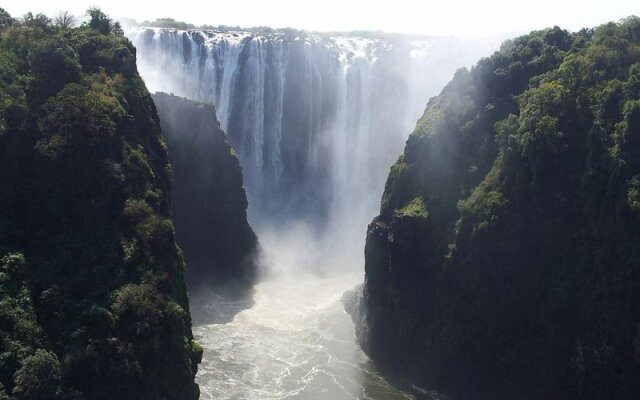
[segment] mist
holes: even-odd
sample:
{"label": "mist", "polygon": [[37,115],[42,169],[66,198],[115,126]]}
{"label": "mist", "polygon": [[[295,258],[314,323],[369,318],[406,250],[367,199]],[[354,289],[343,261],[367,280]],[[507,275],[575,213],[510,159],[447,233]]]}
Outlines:
{"label": "mist", "polygon": [[126,32],[138,50],[138,68],[151,91],[162,91],[214,104],[222,127],[240,160],[249,203],[249,219],[265,250],[278,243],[292,252],[304,251],[303,257],[285,256],[298,259],[302,265],[291,270],[321,273],[337,270],[361,270],[364,238],[367,224],[377,212],[389,168],[403,150],[404,143],[431,96],[436,95],[458,68],[468,66],[497,49],[502,39],[453,37],[431,38],[371,33],[368,37],[347,35],[335,36],[282,31],[263,34],[246,32],[205,32],[138,28]]}
{"label": "mist", "polygon": [[[415,33],[433,35],[470,35],[479,36],[527,31],[557,25],[573,30],[617,20],[637,12],[637,2],[633,0],[619,0],[604,2],[595,0],[558,2],[549,0],[540,0],[534,5],[526,6],[503,0],[494,0],[479,2],[465,0],[421,3],[405,0],[396,1],[392,4],[358,0],[341,1],[337,0],[302,2],[292,0],[229,2],[191,1],[188,7],[178,7],[173,3],[132,2],[123,0],[63,0],[54,2],[5,0],[2,5],[15,17],[30,11],[54,15],[60,10],[67,10],[81,17],[89,6],[98,6],[113,17],[122,20],[133,18],[143,22],[167,16],[197,24],[285,27],[321,31],[382,30],[390,32]],[[522,19],[525,8],[527,17]]]}
{"label": "mist", "polygon": [[431,96],[436,95],[460,67],[467,67],[497,49],[502,38],[427,37],[381,34],[315,34],[286,30],[263,33],[242,31],[187,31],[153,28],[133,28],[125,32],[137,48],[138,68],[150,91],[162,91],[214,104],[218,119],[240,161],[249,204],[248,218],[260,241],[259,280],[252,293],[238,296],[237,285],[190,293],[197,339],[205,345],[205,354],[198,380],[205,398],[313,398],[324,392],[324,398],[412,398],[409,393],[392,386],[383,378],[356,344],[354,328],[340,301],[342,294],[363,282],[364,247],[368,223],[378,212],[387,174]]}

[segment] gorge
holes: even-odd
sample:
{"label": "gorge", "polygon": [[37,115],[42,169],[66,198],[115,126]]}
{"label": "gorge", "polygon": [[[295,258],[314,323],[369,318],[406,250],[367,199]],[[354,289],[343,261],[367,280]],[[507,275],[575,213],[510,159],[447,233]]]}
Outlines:
{"label": "gorge", "polygon": [[375,33],[331,35],[291,31],[247,31],[181,30],[161,28],[137,28],[125,31],[137,49],[138,66],[149,88],[211,103],[239,159],[247,192],[249,217],[265,253],[259,261],[264,280],[258,283],[253,298],[228,298],[213,292],[191,304],[196,314],[212,315],[227,323],[198,324],[193,331],[205,350],[198,380],[204,398],[358,398],[411,398],[410,394],[389,385],[357,347],[353,327],[340,301],[343,292],[362,282],[364,234],[368,220],[376,213],[385,175],[430,96],[436,94],[459,66],[469,65],[498,44],[497,39],[430,38]]}
{"label": "gorge", "polygon": [[[636,224],[635,217],[636,170],[633,160],[636,126],[638,19],[631,19],[572,34],[555,27],[506,42],[501,50],[469,70],[459,70],[440,96],[432,99],[387,180],[380,214],[369,227],[365,252],[365,283],[361,290],[343,299],[353,318],[360,343],[377,364],[374,368],[336,351],[335,333],[342,330],[335,305],[341,292],[361,279],[345,272],[360,264],[358,231],[374,208],[377,181],[402,140],[393,133],[406,128],[413,94],[403,88],[430,90],[412,77],[390,72],[430,70],[431,43],[413,40],[397,47],[367,38],[333,38],[289,32],[278,35],[241,32],[204,33],[145,29],[132,35],[143,61],[147,50],[156,66],[172,71],[162,82],[176,92],[214,102],[246,172],[250,218],[273,257],[267,263],[272,278],[257,285],[253,308],[236,316],[232,323],[197,327],[195,335],[222,355],[233,351],[233,340],[265,353],[262,358],[241,350],[224,363],[226,374],[205,360],[202,378],[218,384],[202,384],[212,397],[225,396],[225,390],[237,390],[241,397],[308,397],[319,391],[344,398],[371,395],[362,387],[374,387],[371,398],[411,395],[390,390],[377,368],[418,383],[409,390],[421,397],[439,397],[418,387],[435,390],[455,398],[615,398],[632,399],[637,389],[638,365]],[[393,60],[409,61],[418,67],[401,69]],[[236,383],[220,392],[220,380]],[[310,348],[297,346],[313,337]],[[327,283],[336,291],[323,291]]]}
{"label": "gorge", "polygon": [[197,27],[169,18],[123,26],[93,6],[80,24],[63,11],[54,19],[33,12],[16,19],[0,7],[0,400],[395,399],[456,400],[636,400],[640,389],[640,20],[637,16],[572,32],[554,26],[501,42],[501,37],[427,36],[366,31],[334,33],[265,28]]}

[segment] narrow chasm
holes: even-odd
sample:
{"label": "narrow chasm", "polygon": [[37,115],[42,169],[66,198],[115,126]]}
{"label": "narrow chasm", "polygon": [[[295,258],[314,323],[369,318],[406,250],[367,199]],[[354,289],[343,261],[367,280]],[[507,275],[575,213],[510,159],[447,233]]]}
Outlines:
{"label": "narrow chasm", "polygon": [[[178,240],[186,261],[195,337],[205,350],[197,378],[203,398],[256,398],[413,399],[410,387],[390,383],[357,345],[355,329],[341,301],[343,294],[362,283],[363,252],[367,222],[376,212],[388,169],[402,149],[406,136],[423,110],[429,96],[437,93],[461,64],[472,64],[494,42],[467,42],[463,39],[373,35],[369,37],[306,33],[299,35],[286,31],[253,32],[135,28],[125,32],[137,48],[138,66],[149,88],[165,92],[154,94],[173,170],[172,207]],[[420,214],[420,203],[406,212]],[[457,53],[450,59],[443,55]]]}

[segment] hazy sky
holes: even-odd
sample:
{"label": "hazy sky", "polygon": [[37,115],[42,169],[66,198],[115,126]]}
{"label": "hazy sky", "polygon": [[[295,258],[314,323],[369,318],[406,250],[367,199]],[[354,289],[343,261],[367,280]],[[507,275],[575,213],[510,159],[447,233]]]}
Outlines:
{"label": "hazy sky", "polygon": [[3,0],[0,5],[14,16],[22,16],[26,11],[41,12],[51,16],[64,8],[80,16],[89,5],[98,6],[114,18],[129,17],[142,21],[165,16],[197,24],[286,27],[326,31],[340,31],[366,29],[396,32],[433,34],[486,34],[525,31],[555,25],[574,30],[633,15],[640,15],[640,0],[534,0],[525,2],[500,0],[444,0],[440,1],[394,0],[379,1],[375,0],[225,0],[147,1],[125,0]]}

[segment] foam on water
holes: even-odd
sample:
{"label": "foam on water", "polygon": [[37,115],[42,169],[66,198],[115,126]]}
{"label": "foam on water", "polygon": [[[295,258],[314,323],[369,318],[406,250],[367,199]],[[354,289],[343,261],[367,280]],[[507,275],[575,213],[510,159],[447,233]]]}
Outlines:
{"label": "foam on water", "polygon": [[414,397],[389,385],[376,371],[373,365],[355,342],[354,327],[339,300],[343,292],[351,288],[362,279],[358,274],[319,277],[311,274],[293,277],[276,276],[257,285],[254,296],[255,306],[237,314],[231,323],[197,326],[194,331],[196,338],[205,348],[204,359],[197,376],[203,399],[262,399],[410,399]]}

